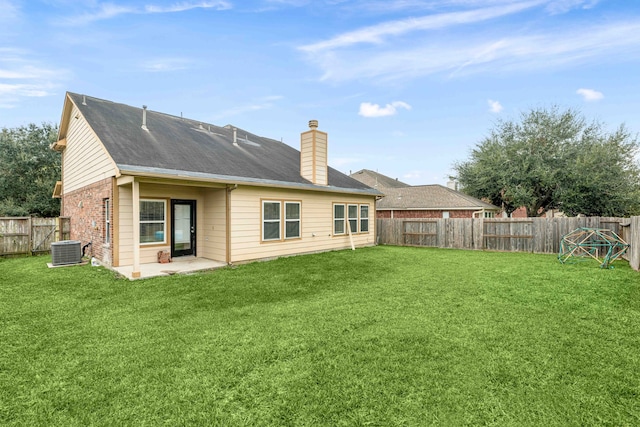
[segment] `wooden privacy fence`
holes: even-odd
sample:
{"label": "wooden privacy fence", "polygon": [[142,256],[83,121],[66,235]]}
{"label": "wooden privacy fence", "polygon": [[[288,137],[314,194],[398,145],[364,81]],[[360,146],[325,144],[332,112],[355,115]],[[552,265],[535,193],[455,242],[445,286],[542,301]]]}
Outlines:
{"label": "wooden privacy fence", "polygon": [[485,218],[414,219],[377,219],[378,244],[484,250],[533,252],[538,253],[559,253],[560,241],[564,235],[580,227],[599,228],[612,230],[632,246],[626,257],[634,269],[640,269],[640,217],[624,218],[598,217],[572,217],[568,218],[507,218],[503,219]]}
{"label": "wooden privacy fence", "polygon": [[0,256],[7,255],[14,255],[42,253],[50,251],[51,243],[62,240],[68,240],[70,233],[70,219],[65,217],[55,218],[13,217],[0,217]]}

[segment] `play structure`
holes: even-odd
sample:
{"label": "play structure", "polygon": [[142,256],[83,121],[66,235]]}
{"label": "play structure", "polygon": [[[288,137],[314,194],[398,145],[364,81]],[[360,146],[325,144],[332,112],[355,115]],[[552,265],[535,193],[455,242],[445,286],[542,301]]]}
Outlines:
{"label": "play structure", "polygon": [[621,257],[628,249],[629,245],[613,231],[607,229],[589,228],[582,227],[566,234],[561,239],[558,257],[561,263],[569,263],[592,258],[599,262],[601,268],[608,268],[613,261]]}

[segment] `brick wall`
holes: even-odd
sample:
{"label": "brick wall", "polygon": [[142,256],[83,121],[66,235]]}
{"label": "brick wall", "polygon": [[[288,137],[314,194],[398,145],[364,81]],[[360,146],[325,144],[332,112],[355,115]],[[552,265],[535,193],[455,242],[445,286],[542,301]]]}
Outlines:
{"label": "brick wall", "polygon": [[512,218],[527,218],[527,213],[526,208],[522,207],[520,207],[513,211],[511,215]]}
{"label": "brick wall", "polygon": [[[80,240],[83,246],[89,242],[93,243],[85,255],[94,257],[106,264],[111,265],[113,258],[113,195],[112,178],[108,178],[63,195],[62,199],[62,216],[70,217],[70,240]],[[109,200],[109,212],[111,227],[109,239],[110,243],[106,243],[105,199]]]}
{"label": "brick wall", "polygon": [[[443,218],[443,210],[393,210],[393,218],[411,219],[424,218]],[[449,218],[472,218],[474,210],[449,210]],[[385,210],[385,211],[376,211],[376,217],[381,219],[386,218],[391,218],[391,211]]]}

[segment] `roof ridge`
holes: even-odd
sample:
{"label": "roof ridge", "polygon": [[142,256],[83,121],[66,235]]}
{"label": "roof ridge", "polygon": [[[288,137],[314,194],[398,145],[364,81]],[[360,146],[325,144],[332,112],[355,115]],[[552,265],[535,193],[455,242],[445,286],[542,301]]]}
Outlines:
{"label": "roof ridge", "polygon": [[443,186],[439,184],[435,185],[439,185],[449,191],[465,199],[470,202],[480,202],[488,205],[490,204],[480,199],[467,194],[462,192],[458,190],[452,189],[446,186]]}

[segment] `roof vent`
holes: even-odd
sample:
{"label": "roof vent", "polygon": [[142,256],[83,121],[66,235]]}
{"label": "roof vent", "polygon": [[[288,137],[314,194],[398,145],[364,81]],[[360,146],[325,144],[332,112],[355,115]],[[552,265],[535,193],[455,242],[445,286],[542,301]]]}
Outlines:
{"label": "roof vent", "polygon": [[86,100],[86,95],[83,95],[83,98],[82,105],[87,105]]}
{"label": "roof vent", "polygon": [[142,106],[143,109],[142,124],[141,128],[146,131],[148,131],[148,129],[146,125],[147,111],[147,106],[145,105]]}
{"label": "roof vent", "polygon": [[233,130],[233,144],[234,146],[238,146],[237,139],[237,128],[234,127]]}
{"label": "roof vent", "polygon": [[316,120],[309,120],[309,122],[308,124],[310,129],[317,129],[318,127],[318,121]]}

